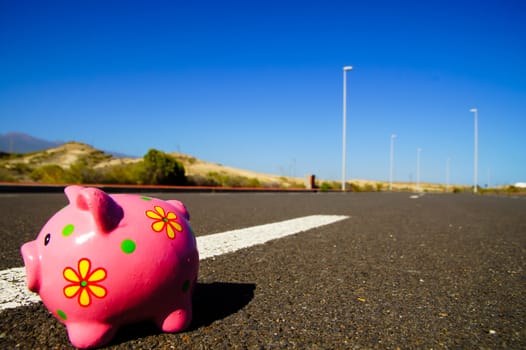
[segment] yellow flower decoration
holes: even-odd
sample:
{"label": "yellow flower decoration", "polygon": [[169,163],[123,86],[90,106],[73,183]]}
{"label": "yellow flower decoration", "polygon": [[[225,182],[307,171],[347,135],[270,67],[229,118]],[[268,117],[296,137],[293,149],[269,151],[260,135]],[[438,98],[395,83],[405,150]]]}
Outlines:
{"label": "yellow flower decoration", "polygon": [[98,268],[91,272],[91,264],[90,260],[86,258],[81,258],[78,263],[78,270],[76,271],[70,267],[66,267],[63,272],[63,277],[72,284],[66,285],[63,290],[64,295],[68,298],[72,298],[78,295],[78,301],[81,306],[86,307],[90,305],[92,297],[102,298],[106,296],[107,292],[106,288],[97,283],[105,280],[107,274],[105,269],[101,268]]}
{"label": "yellow flower decoration", "polygon": [[181,224],[176,221],[177,217],[176,213],[170,212],[166,213],[164,209],[159,206],[154,206],[155,211],[150,210],[146,211],[146,216],[154,220],[151,226],[155,232],[160,232],[166,229],[166,233],[170,239],[175,239],[175,231],[181,232],[182,228]]}

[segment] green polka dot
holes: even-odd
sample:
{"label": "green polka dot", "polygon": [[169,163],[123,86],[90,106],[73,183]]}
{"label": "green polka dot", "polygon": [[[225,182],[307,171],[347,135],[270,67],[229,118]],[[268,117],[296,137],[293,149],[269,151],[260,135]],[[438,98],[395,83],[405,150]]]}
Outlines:
{"label": "green polka dot", "polygon": [[142,200],[149,201],[153,199],[149,197],[141,197]]}
{"label": "green polka dot", "polygon": [[185,280],[183,284],[183,292],[187,292],[190,287],[190,282],[189,280]]}
{"label": "green polka dot", "polygon": [[122,241],[121,245],[121,249],[124,253],[129,254],[134,252],[136,248],[136,244],[133,240],[127,239],[126,239]]}
{"label": "green polka dot", "polygon": [[64,311],[63,311],[59,309],[56,312],[56,313],[61,319],[66,320],[67,320],[67,316]]}
{"label": "green polka dot", "polygon": [[73,232],[75,228],[73,224],[68,224],[63,228],[62,233],[63,236],[70,236]]}

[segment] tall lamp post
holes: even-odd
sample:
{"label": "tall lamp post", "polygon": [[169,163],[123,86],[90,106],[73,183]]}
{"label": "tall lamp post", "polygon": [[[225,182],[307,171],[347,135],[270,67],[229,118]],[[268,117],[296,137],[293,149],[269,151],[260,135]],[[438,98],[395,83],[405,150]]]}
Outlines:
{"label": "tall lamp post", "polygon": [[390,168],[389,187],[389,191],[392,191],[393,174],[394,164],[394,139],[395,139],[397,135],[395,134],[391,134],[390,147]]}
{"label": "tall lamp post", "polygon": [[352,70],[352,66],[344,66],[343,69],[343,125],[342,149],[342,179],[341,190],[344,192],[346,189],[346,185],[345,181],[346,177],[346,120],[346,116],[347,110],[346,112],[347,86],[346,78],[347,76],[346,72]]}
{"label": "tall lamp post", "polygon": [[474,193],[477,193],[478,181],[478,112],[477,108],[473,108],[469,110],[471,111],[470,112],[474,113],[474,190],[473,188]]}

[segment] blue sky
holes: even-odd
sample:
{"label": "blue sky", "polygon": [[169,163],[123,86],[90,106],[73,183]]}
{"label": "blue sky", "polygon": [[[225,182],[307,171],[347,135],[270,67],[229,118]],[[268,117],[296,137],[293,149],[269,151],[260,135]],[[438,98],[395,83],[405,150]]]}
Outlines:
{"label": "blue sky", "polygon": [[421,148],[421,182],[446,182],[446,159],[450,158],[450,183],[469,184],[473,182],[474,115],[469,110],[475,106],[479,111],[479,184],[497,185],[526,180],[526,2],[505,0],[485,1],[148,1],[0,1],[0,133],[18,131],[49,140],[82,141],[101,149],[141,156],[150,148],[187,153],[208,161],[267,173],[302,176],[313,173],[319,178],[341,180],[343,65],[355,67],[348,75],[347,175],[351,178],[388,180],[390,135],[397,134],[394,145],[394,180],[415,182],[417,148]]}

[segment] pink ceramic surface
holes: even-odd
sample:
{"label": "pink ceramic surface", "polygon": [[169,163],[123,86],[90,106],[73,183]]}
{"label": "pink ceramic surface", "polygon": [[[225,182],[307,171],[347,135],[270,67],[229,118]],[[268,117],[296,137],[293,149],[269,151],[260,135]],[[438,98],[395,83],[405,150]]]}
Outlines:
{"label": "pink ceramic surface", "polygon": [[70,204],[56,213],[44,226],[36,239],[23,245],[21,249],[25,264],[29,289],[40,294],[43,303],[55,317],[66,325],[70,341],[74,346],[84,348],[104,345],[112,339],[119,326],[143,320],[153,320],[164,332],[178,332],[189,325],[192,315],[191,297],[197,278],[199,260],[195,237],[188,223],[189,215],[181,201],[166,201],[142,196],[121,194],[109,195],[99,189],[70,186],[64,189]]}

